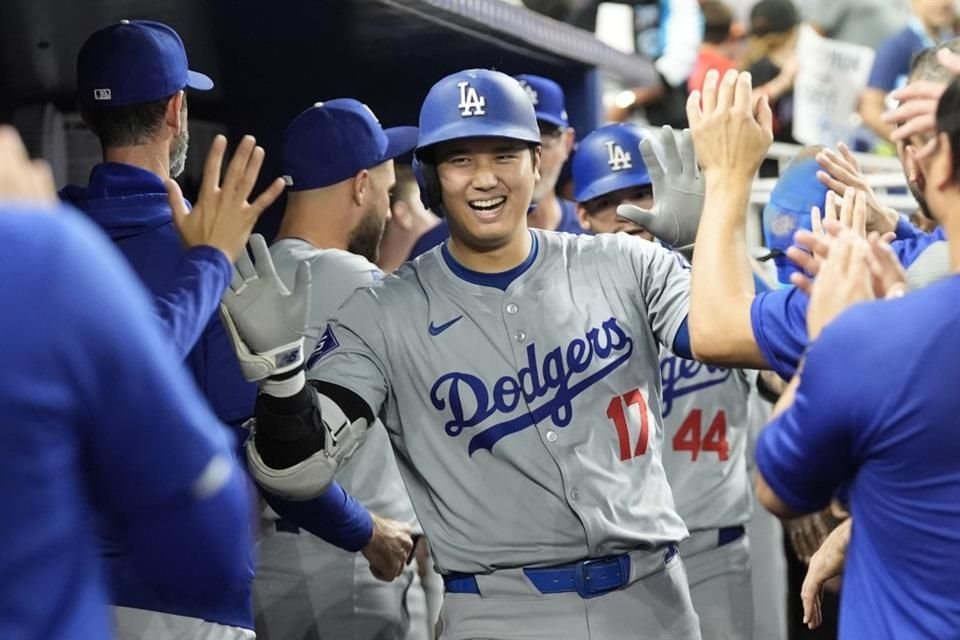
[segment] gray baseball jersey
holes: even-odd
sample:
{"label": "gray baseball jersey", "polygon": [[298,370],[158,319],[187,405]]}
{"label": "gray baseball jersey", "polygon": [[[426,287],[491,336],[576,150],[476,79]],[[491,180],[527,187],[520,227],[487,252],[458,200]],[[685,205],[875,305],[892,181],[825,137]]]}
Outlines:
{"label": "gray baseball jersey", "polygon": [[673,254],[654,244],[622,234],[588,237],[532,230],[535,250],[505,289],[479,284],[482,279],[447,258],[441,245],[379,282],[358,291],[341,307],[325,341],[312,355],[319,360],[314,377],[352,389],[379,413],[393,441],[413,503],[442,572],[480,573],[502,568],[550,565],[680,540],[688,534],[676,511],[660,458],[662,436],[659,361],[659,344],[671,345],[688,312],[690,273]]}
{"label": "gray baseball jersey", "polygon": [[[339,307],[357,289],[380,279],[383,275],[377,267],[361,256],[337,249],[318,249],[306,241],[298,239],[283,239],[273,244],[270,249],[278,275],[287,286],[292,286],[297,266],[304,261],[309,262],[314,286],[311,301],[305,352],[310,353],[318,343],[328,339],[327,326]],[[390,443],[385,431],[375,426],[368,434],[367,441],[362,449],[337,471],[336,479],[348,492],[369,510],[379,515],[407,523],[419,531],[410,500],[402,481]],[[308,369],[316,362],[307,360]]]}
{"label": "gray baseball jersey", "polygon": [[754,373],[715,367],[677,357],[664,350],[660,362],[663,390],[663,411],[664,433],[663,463],[672,489],[678,512],[690,530],[710,529],[746,523],[750,518],[752,498],[746,463],[746,451],[749,434],[748,399]]}

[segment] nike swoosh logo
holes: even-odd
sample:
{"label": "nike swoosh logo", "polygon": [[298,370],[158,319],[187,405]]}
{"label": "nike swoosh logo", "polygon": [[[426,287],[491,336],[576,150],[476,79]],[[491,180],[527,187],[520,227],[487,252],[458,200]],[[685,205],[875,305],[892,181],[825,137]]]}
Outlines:
{"label": "nike swoosh logo", "polygon": [[462,318],[462,315],[440,325],[434,325],[433,321],[431,321],[428,327],[428,331],[431,336],[437,336]]}

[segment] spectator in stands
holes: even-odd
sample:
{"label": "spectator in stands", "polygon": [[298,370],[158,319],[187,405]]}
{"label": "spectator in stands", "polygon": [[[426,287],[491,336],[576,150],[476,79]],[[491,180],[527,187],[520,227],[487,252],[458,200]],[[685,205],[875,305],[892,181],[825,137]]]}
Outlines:
{"label": "spectator in stands", "polygon": [[703,0],[701,5],[704,21],[704,38],[693,70],[687,81],[688,92],[701,89],[706,72],[711,68],[716,69],[722,74],[728,70],[736,68],[736,61],[742,33],[739,25],[734,23],[734,17],[730,7],[720,0]]}
{"label": "spectator in stands", "polygon": [[881,117],[886,108],[886,94],[904,85],[914,56],[922,50],[955,37],[957,15],[953,0],[911,0],[912,15],[906,27],[884,41],[879,47],[867,85],[862,95],[859,111],[866,125],[884,140],[888,140],[894,126],[883,121]]}
{"label": "spectator in stands", "polygon": [[752,7],[750,15],[750,33],[745,54],[741,63],[741,68],[751,73],[755,93],[768,95],[774,118],[773,128],[775,141],[795,142],[792,136],[793,102],[793,86],[797,70],[796,45],[800,22],[799,14],[791,0],[762,0]]}
{"label": "spectator in stands", "polygon": [[[621,122],[629,118],[637,109],[643,109],[645,118],[651,125],[667,124],[679,129],[686,126],[686,82],[694,67],[698,50],[702,40],[702,14],[697,0],[627,0],[620,3],[634,5],[638,53],[654,60],[654,66],[660,81],[647,86],[630,89],[620,94],[608,117],[611,121]],[[589,3],[592,7],[592,20],[595,25],[596,7],[600,2],[594,1]],[[526,0],[528,6],[534,0]]]}
{"label": "spectator in stands", "polygon": [[806,0],[800,3],[800,8],[806,20],[821,36],[840,41],[875,48],[882,42],[901,28],[910,15],[905,2],[889,0]]}

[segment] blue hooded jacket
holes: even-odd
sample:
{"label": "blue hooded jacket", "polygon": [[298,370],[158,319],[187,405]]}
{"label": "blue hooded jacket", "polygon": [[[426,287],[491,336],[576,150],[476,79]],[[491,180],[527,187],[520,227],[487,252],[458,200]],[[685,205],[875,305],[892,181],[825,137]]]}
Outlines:
{"label": "blue hooded jacket", "polygon": [[61,197],[85,213],[109,235],[155,298],[158,313],[176,350],[194,376],[196,383],[218,417],[225,423],[236,423],[252,416],[257,387],[244,379],[228,336],[216,310],[223,292],[231,279],[232,269],[226,256],[217,249],[205,246],[185,250],[173,223],[164,185],[159,176],[134,166],[116,163],[103,163],[93,168],[87,188],[68,186],[61,191]]}

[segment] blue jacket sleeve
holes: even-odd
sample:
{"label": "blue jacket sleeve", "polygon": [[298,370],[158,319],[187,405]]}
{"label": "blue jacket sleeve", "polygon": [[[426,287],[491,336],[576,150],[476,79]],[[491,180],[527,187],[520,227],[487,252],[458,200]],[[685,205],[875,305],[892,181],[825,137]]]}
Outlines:
{"label": "blue jacket sleeve", "polygon": [[[337,482],[333,481],[323,494],[311,500],[303,501],[286,500],[259,488],[260,494],[271,508],[283,518],[329,543],[342,549],[353,552],[359,551],[368,544],[372,536],[373,526],[372,516],[366,508],[342,488]],[[233,424],[233,429],[238,445],[237,458],[246,464],[246,456],[243,445],[248,433],[238,424]]]}
{"label": "blue jacket sleeve", "polygon": [[322,495],[309,501],[288,501],[261,490],[264,498],[270,507],[285,519],[319,537],[325,541],[347,551],[358,552],[369,543],[373,532],[373,521],[369,511],[334,481]]}
{"label": "blue jacket sleeve", "polygon": [[185,252],[167,291],[155,297],[155,309],[161,321],[163,331],[173,346],[177,358],[183,360],[194,346],[209,322],[211,317],[217,310],[222,296],[232,277],[232,267],[226,256],[220,250],[207,246],[198,246]]}
{"label": "blue jacket sleeve", "polygon": [[49,295],[60,304],[62,323],[71,330],[60,334],[63,371],[75,381],[87,426],[82,430],[84,452],[94,500],[137,569],[139,581],[200,596],[252,581],[252,568],[249,562],[252,541],[249,502],[242,472],[234,460],[232,436],[210,411],[183,366],[173,355],[155,320],[151,300],[124,260],[101,233],[67,212],[73,233],[59,250],[58,271],[70,277],[54,278]]}

